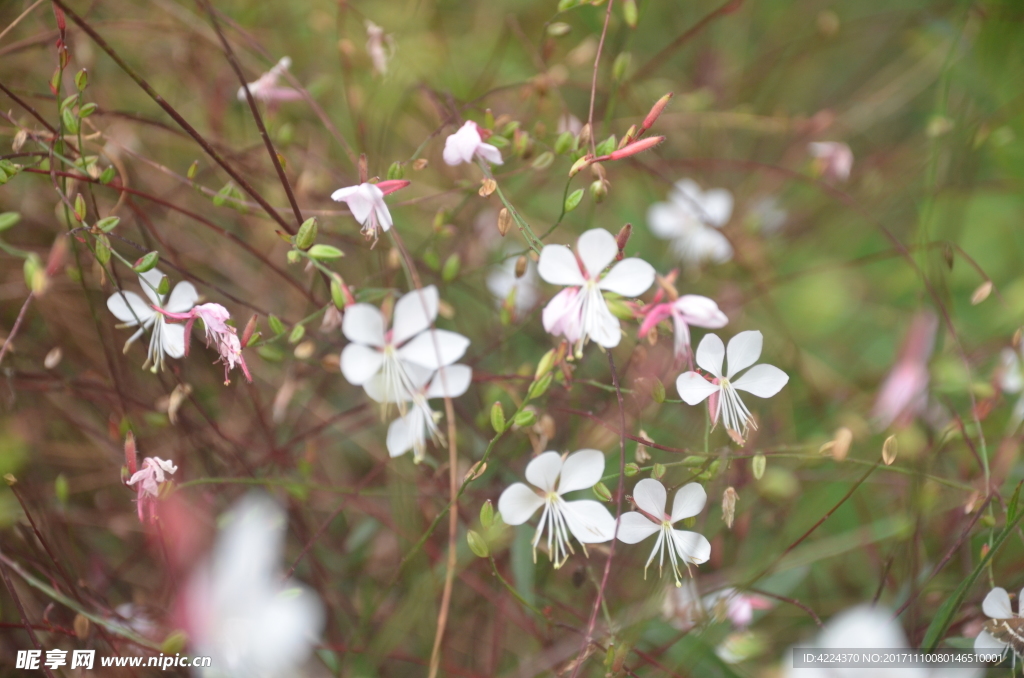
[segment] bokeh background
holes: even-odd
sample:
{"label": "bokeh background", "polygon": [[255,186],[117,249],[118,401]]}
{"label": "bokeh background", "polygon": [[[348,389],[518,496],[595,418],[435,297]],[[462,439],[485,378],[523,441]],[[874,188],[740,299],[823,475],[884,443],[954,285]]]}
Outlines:
{"label": "bokeh background", "polygon": [[[623,2],[614,2],[597,72],[593,136],[620,138],[667,91],[676,94],[653,131],[667,140],[654,151],[603,166],[609,186],[600,204],[589,190],[546,241],[571,244],[587,228],[634,226],[627,250],[665,272],[679,267],[678,289],[715,298],[730,320],[722,335],[755,328],[765,333],[764,360],[787,371],[791,381],[775,399],[748,399],[760,426],[741,449],[718,429],[704,448],[705,414],[678,401],[667,328],[656,343],[638,340],[634,321],[613,353],[624,392],[627,434],[659,443],[627,488],[661,462],[671,488],[700,474],[710,499],[695,525],[713,543],[712,561],[694,570],[700,592],[747,585],[774,597],[745,633],[718,619],[685,631],[662,607],[672,581],[642,571],[650,544],[617,547],[598,642],[623,648],[620,659],[595,651],[580,674],[767,676],[783,671],[786,647],[815,637],[816,621],[872,599],[895,610],[912,646],[920,643],[940,607],[978,564],[1002,526],[1021,468],[1019,433],[1009,420],[1016,395],[1000,393],[1000,357],[1024,319],[1024,8],[1015,1],[638,1],[634,27]],[[84,193],[90,213],[122,218],[111,244],[130,261],[155,248],[170,280],[191,279],[206,300],[227,305],[239,324],[259,313],[262,338],[246,354],[255,383],[236,377],[228,388],[195,337],[192,355],[157,375],[141,370],[146,341],[121,354],[127,336],[104,306],[114,284],[83,243],[68,237],[66,213],[48,173],[19,172],[0,187],[0,212],[20,212],[21,221],[0,236],[15,252],[0,253],[0,333],[9,337],[29,293],[20,253],[34,252],[44,264],[57,241],[71,246],[34,296],[0,366],[0,471],[18,482],[0,490],[2,553],[101,617],[142,614],[155,643],[174,633],[178,584],[212,541],[218,514],[258,484],[289,509],[286,569],[308,545],[294,575],[317,591],[329,611],[321,646],[303,670],[314,676],[420,676],[431,654],[445,568],[446,520],[404,567],[398,566],[448,500],[447,452],[432,447],[424,464],[388,459],[380,410],[337,372],[343,335],[323,319],[330,292],[316,273],[288,262],[280,229],[84,31],[69,21],[63,98],[73,92],[72,74],[88,69],[85,98],[99,107],[82,125],[83,152],[135,193],[73,181],[67,195]],[[498,195],[480,196],[480,169],[442,163],[443,140],[464,119],[494,124],[507,162],[494,171],[501,190],[539,234],[557,223],[566,193],[598,179],[588,168],[566,186],[572,153],[547,157],[569,115],[586,123],[606,3],[559,8],[556,0],[217,2],[213,6],[249,82],[285,56],[310,98],[260,108],[305,216],[318,216],[320,239],[347,254],[332,264],[364,301],[409,289],[391,239],[370,248],[331,191],[359,181],[354,156],[365,153],[370,176],[385,178],[396,161],[411,186],[389,198],[396,224],[425,283],[438,284],[444,304],[439,325],[469,336],[474,386],[455,402],[461,479],[493,437],[488,415],[495,400],[510,412],[521,402],[539,359],[557,343],[541,326],[539,310],[556,289],[540,282],[534,307],[504,315],[486,282],[494,267],[528,250],[516,231],[497,233]],[[607,554],[602,546],[554,571],[543,554],[533,564],[527,527],[484,530],[498,568],[539,616],[515,599],[465,544],[482,504],[517,479],[535,450],[595,447],[608,453],[608,487],[617,485],[619,412],[606,357],[593,345],[575,365],[572,384],[558,383],[535,405],[539,424],[506,434],[460,504],[459,557],[441,675],[524,676],[571,671]],[[289,205],[203,5],[168,0],[100,0],[68,5],[287,219]],[[729,263],[682,266],[647,226],[647,210],[683,178],[732,191],[736,205],[724,230],[736,252]],[[0,3],[0,83],[54,126],[61,119],[49,83],[57,63],[57,23],[50,3]],[[917,313],[939,318],[925,406],[897,426],[873,426],[871,409]],[[179,467],[160,539],[136,518],[134,492],[120,481],[126,431],[133,430],[141,455],[173,459]],[[947,643],[968,646],[984,620],[979,603],[992,585],[1020,590],[1024,535],[1014,533],[971,588],[950,622]],[[13,577],[20,598],[44,642],[56,647],[107,647],[95,627],[75,637],[75,611]],[[6,93],[0,96],[2,157],[30,169],[47,159],[45,135],[16,144],[18,128],[44,133],[41,122]],[[0,592],[0,675],[20,675],[7,659],[30,645],[7,589]],[[807,150],[813,141],[846,142],[855,160],[848,180],[822,174]],[[369,20],[383,29],[387,72],[376,70],[366,43]],[[853,434],[845,461],[819,451],[843,426]],[[727,486],[738,491],[735,525],[727,529],[719,503]],[[884,440],[895,435],[896,462],[879,466],[843,501],[880,458]],[[117,264],[117,284],[138,290],[134,273]],[[750,458],[766,455],[764,476],[755,479]],[[636,441],[626,440],[626,461],[636,461]]]}

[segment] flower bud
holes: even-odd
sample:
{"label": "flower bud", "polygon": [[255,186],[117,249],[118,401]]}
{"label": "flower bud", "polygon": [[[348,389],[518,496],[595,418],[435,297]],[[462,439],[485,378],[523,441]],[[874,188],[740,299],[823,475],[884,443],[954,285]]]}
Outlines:
{"label": "flower bud", "polygon": [[632,233],[632,227],[631,223],[626,223],[620,230],[616,238],[616,244],[620,253],[624,251]]}
{"label": "flower bud", "polygon": [[240,338],[240,342],[243,347],[248,345],[251,338],[257,326],[259,315],[254,313],[250,318],[245,327]]}
{"label": "flower bud", "polygon": [[577,138],[577,147],[582,148],[589,144],[592,133],[590,123],[585,123],[581,128]]}
{"label": "flower bud", "polygon": [[664,110],[668,103],[674,95],[670,92],[663,96],[653,105],[643,122],[639,131],[641,135],[652,127]]}
{"label": "flower bud", "polygon": [[638,21],[638,12],[636,0],[624,0],[622,7],[624,22],[631,28],[636,28]]}
{"label": "flower bud", "polygon": [[601,203],[607,195],[609,183],[607,181],[597,180],[592,182],[589,189],[592,199],[597,203]]}
{"label": "flower bud", "polygon": [[630,144],[609,154],[608,160],[618,160],[632,156],[657,146],[665,140],[665,136],[657,136],[643,139]]}
{"label": "flower bud", "polygon": [[606,502],[612,501],[613,497],[608,487],[602,482],[598,482],[592,489],[599,500]]}
{"label": "flower bud", "polygon": [[655,463],[652,468],[651,475],[652,478],[657,480],[662,478],[665,474],[667,470],[666,466],[659,463]]}
{"label": "flower bud", "polygon": [[480,523],[485,529],[490,528],[493,523],[494,513],[493,503],[488,499],[483,504],[480,511]]}
{"label": "flower bud", "polygon": [[547,391],[551,384],[553,378],[552,374],[548,372],[538,379],[532,382],[527,395],[527,399],[530,400],[540,397]]}
{"label": "flower bud", "polygon": [[126,435],[124,447],[125,461],[130,476],[137,472],[137,459],[135,438],[133,432],[129,430]]}
{"label": "flower bud", "polygon": [[727,528],[731,529],[733,525],[735,514],[735,508],[738,497],[736,490],[730,486],[724,490],[722,500],[722,514],[723,520],[726,524]]}
{"label": "flower bud", "polygon": [[630,477],[637,475],[640,469],[636,463],[627,463],[625,466],[625,476]]}
{"label": "flower bud", "polygon": [[525,255],[521,255],[516,261],[514,272],[516,278],[518,279],[523,277],[527,271],[528,261],[527,257]]}
{"label": "flower bud", "polygon": [[[645,463],[652,458],[647,450],[647,446],[638,442],[634,455],[636,462],[641,463]],[[650,440],[648,435],[642,428],[639,432],[638,437],[645,440]]]}
{"label": "flower bud", "polygon": [[537,420],[536,413],[531,409],[525,409],[516,414],[513,420],[513,424],[518,427],[521,428],[532,426]]}
{"label": "flower bud", "polygon": [[308,250],[314,243],[318,232],[317,219],[312,217],[302,223],[295,238],[295,246],[302,250]]}
{"label": "flower bud", "polygon": [[85,90],[88,84],[88,73],[86,69],[82,69],[75,75],[74,80],[77,89],[80,93]]}
{"label": "flower bud", "polygon": [[767,460],[764,454],[758,453],[753,457],[751,465],[752,472],[756,480],[760,480],[765,473]]}
{"label": "flower bud", "polygon": [[159,253],[155,251],[151,251],[136,261],[133,266],[133,270],[138,273],[143,273],[152,270],[158,264],[159,258]]}
{"label": "flower bud", "polygon": [[399,180],[404,178],[404,168],[402,162],[396,161],[389,166],[387,173],[387,180]]}
{"label": "flower bud", "polygon": [[593,157],[588,154],[578,159],[571,168],[568,176],[571,178],[577,174],[586,167],[593,161]]}
{"label": "flower bud", "polygon": [[456,253],[452,253],[446,260],[442,268],[442,280],[445,282],[451,282],[457,277],[460,269],[460,256]]}
{"label": "flower bud", "polygon": [[480,534],[473,530],[469,530],[467,533],[467,541],[472,552],[477,556],[481,558],[485,558],[489,557],[489,548],[486,542]]}
{"label": "flower bud", "polygon": [[490,416],[490,420],[492,427],[496,433],[502,433],[506,427],[506,422],[502,406],[499,401],[495,401],[491,409]]}

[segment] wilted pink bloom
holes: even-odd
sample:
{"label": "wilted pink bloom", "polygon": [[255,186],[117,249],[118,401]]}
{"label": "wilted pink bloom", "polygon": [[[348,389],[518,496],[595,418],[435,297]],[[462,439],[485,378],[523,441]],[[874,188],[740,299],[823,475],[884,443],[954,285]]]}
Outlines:
{"label": "wilted pink bloom", "polygon": [[884,429],[895,423],[900,427],[906,426],[923,410],[927,400],[927,389],[929,382],[928,362],[933,351],[938,322],[937,316],[932,311],[923,311],[915,315],[905,337],[895,364],[880,390],[872,411],[872,417],[878,430]]}
{"label": "wilted pink bloom", "polygon": [[446,164],[453,166],[466,162],[472,162],[475,157],[479,157],[494,165],[503,165],[501,154],[497,147],[484,142],[477,124],[472,121],[467,121],[457,132],[447,137],[443,154],[443,158]]}
{"label": "wilted pink bloom", "polygon": [[185,332],[185,356],[189,353],[191,330],[196,319],[202,319],[206,333],[206,342],[208,347],[213,342],[215,348],[220,355],[219,360],[225,365],[225,385],[230,384],[229,373],[236,365],[240,367],[247,380],[251,383],[252,379],[241,351],[241,345],[235,328],[227,324],[231,314],[222,306],[214,302],[195,306],[188,313],[173,313],[155,306],[154,308],[168,318],[186,321]]}
{"label": "wilted pink bloom", "polygon": [[162,484],[168,480],[164,473],[171,475],[177,471],[177,467],[170,461],[163,460],[158,457],[146,457],[142,464],[142,468],[133,474],[127,482],[128,486],[137,485],[137,504],[139,520],[144,523],[146,514],[151,522],[155,522],[155,508]]}
{"label": "wilted pink bloom", "polygon": [[269,104],[282,101],[292,101],[301,99],[302,95],[299,91],[289,87],[278,86],[278,81],[291,64],[290,58],[286,56],[281,58],[279,62],[267,72],[260,76],[255,82],[249,83],[244,87],[239,88],[237,97],[240,102],[246,102],[246,87],[254,98]]}
{"label": "wilted pink bloom", "polygon": [[681,630],[688,630],[703,622],[729,622],[738,630],[746,629],[752,622],[754,611],[769,609],[772,604],[770,600],[762,596],[743,592],[730,587],[700,597],[694,583],[690,581],[668,593],[663,609],[663,615]]}
{"label": "wilted pink bloom", "polygon": [[677,358],[686,358],[691,351],[690,325],[712,329],[724,327],[729,320],[712,299],[698,295],[682,295],[673,301],[653,304],[644,309],[645,316],[639,331],[639,336],[644,337],[662,320],[672,317],[674,329],[674,353]]}
{"label": "wilted pink bloom", "polygon": [[809,153],[816,159],[815,163],[819,173],[828,178],[844,181],[849,178],[854,160],[852,151],[847,144],[840,142],[811,142],[808,147]]}
{"label": "wilted pink bloom", "polygon": [[366,48],[373,64],[374,70],[380,75],[386,75],[388,63],[395,51],[395,45],[393,36],[385,34],[383,28],[371,21],[366,20],[367,38]]}

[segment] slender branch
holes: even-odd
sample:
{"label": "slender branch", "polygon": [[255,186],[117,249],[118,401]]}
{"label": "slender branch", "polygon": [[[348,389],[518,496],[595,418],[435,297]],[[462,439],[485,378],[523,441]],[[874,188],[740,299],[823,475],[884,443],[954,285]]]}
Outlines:
{"label": "slender branch", "polygon": [[680,35],[671,43],[661,50],[637,70],[632,79],[638,82],[659,68],[678,49],[703,30],[715,20],[738,10],[743,3],[743,0],[728,0],[725,4],[714,10],[699,21],[692,27]]}
{"label": "slender branch", "polygon": [[614,0],[608,0],[603,26],[595,56],[592,77],[589,107],[588,118],[588,124],[590,131],[590,139],[591,153],[596,156],[596,138],[597,134],[594,128],[594,114],[598,75],[599,65],[602,54],[614,2]]}
{"label": "slender branch", "polygon": [[[43,648],[34,630],[34,627],[29,620],[27,612],[11,580],[4,562],[6,559],[0,551],[0,574],[15,604],[22,619],[22,623],[21,627],[26,631],[36,649],[42,651]],[[54,678],[54,675],[47,665],[43,664],[42,669],[49,678]]]}
{"label": "slender branch", "polygon": [[0,349],[0,364],[2,364],[4,358],[13,342],[15,335],[18,333],[26,315],[28,308],[34,295],[31,291],[23,304],[11,331],[5,340],[3,345]]}

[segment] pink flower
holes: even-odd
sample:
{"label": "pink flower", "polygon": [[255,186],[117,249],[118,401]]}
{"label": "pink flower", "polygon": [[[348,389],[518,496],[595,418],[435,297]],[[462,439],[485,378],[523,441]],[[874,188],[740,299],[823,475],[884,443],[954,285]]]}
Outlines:
{"label": "pink flower", "polygon": [[299,91],[289,87],[281,87],[276,83],[291,64],[290,58],[286,56],[267,72],[262,75],[255,82],[249,83],[244,87],[239,88],[237,97],[240,102],[246,102],[246,88],[254,99],[270,104],[281,101],[292,101],[301,99],[302,95]]}
{"label": "pink flower", "polygon": [[809,152],[815,159],[815,165],[818,173],[828,178],[844,181],[848,179],[851,172],[854,159],[851,148],[846,144],[841,142],[811,142],[808,147]]}
{"label": "pink flower", "polygon": [[677,358],[686,358],[691,351],[690,325],[712,329],[719,329],[728,323],[728,319],[715,302],[709,298],[698,295],[683,295],[673,301],[653,304],[645,309],[645,316],[639,331],[639,336],[643,337],[662,320],[672,317],[674,329],[674,353]]}
{"label": "pink flower", "polygon": [[501,154],[497,147],[484,143],[478,125],[472,121],[467,121],[457,132],[447,137],[443,154],[443,158],[446,164],[453,166],[466,162],[472,162],[475,156],[495,165],[503,164]]}
{"label": "pink flower", "polygon": [[140,522],[145,522],[145,515],[148,515],[149,522],[154,523],[156,518],[155,509],[162,485],[169,479],[164,474],[172,475],[177,471],[177,467],[170,461],[163,460],[158,457],[146,457],[142,464],[142,468],[133,474],[127,482],[128,486],[137,485],[137,500],[138,514]]}
{"label": "pink flower", "polygon": [[932,311],[922,311],[914,317],[904,339],[894,366],[880,389],[872,411],[872,417],[876,426],[880,431],[895,423],[899,428],[908,425],[925,407],[927,400],[927,389],[929,382],[928,362],[934,347],[935,336],[938,326],[938,319]]}
{"label": "pink flower", "polygon": [[196,319],[202,319],[206,333],[206,342],[208,347],[212,341],[225,367],[225,385],[230,384],[229,373],[236,365],[240,367],[248,382],[253,382],[242,353],[240,342],[235,328],[227,324],[231,314],[222,306],[214,302],[196,306],[186,313],[173,313],[155,306],[153,307],[169,319],[186,321],[185,330],[185,356],[189,354],[191,330]]}

